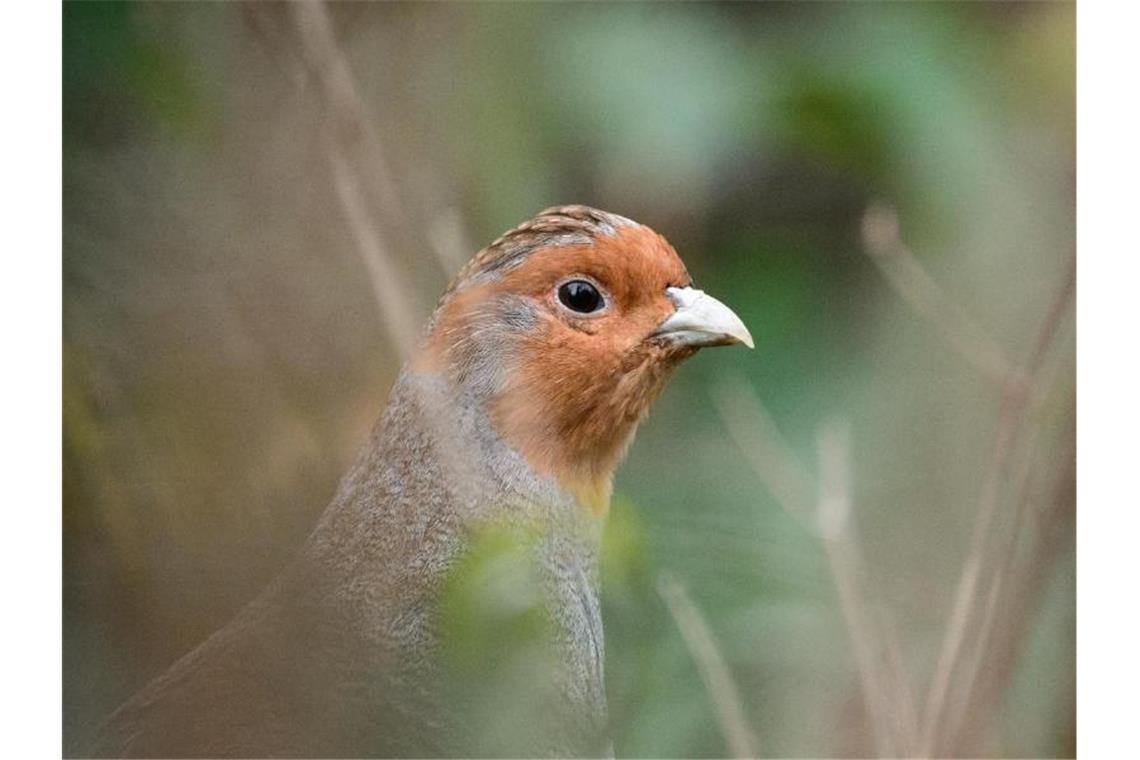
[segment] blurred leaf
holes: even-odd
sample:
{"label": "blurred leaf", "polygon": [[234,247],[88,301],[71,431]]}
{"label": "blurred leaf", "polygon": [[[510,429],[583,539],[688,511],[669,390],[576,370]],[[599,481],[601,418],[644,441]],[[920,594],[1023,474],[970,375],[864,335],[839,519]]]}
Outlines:
{"label": "blurred leaf", "polygon": [[854,90],[849,83],[828,81],[820,77],[806,76],[803,81],[789,87],[790,92],[780,101],[781,131],[788,144],[800,147],[837,167],[850,167],[871,178],[885,174],[890,169],[886,123],[891,117],[884,111],[882,99],[875,92]]}
{"label": "blurred leaf", "polygon": [[516,652],[540,644],[549,631],[535,560],[535,537],[507,527],[494,525],[486,528],[476,535],[469,549],[451,571],[441,597],[441,623],[445,654],[453,666],[472,675],[485,676],[493,674]]}
{"label": "blurred leaf", "polygon": [[452,740],[458,753],[469,756],[517,756],[520,747],[537,747],[545,733],[553,729],[558,693],[551,677],[556,668],[556,654],[551,645],[553,632],[546,608],[535,553],[540,537],[519,529],[491,524],[478,532],[467,552],[449,572],[440,601],[440,645],[444,663],[447,701],[464,726]]}
{"label": "blurred leaf", "polygon": [[205,124],[205,109],[202,95],[193,78],[189,64],[173,46],[160,44],[148,37],[135,19],[142,5],[128,2],[94,0],[90,2],[64,2],[63,7],[63,89],[65,141],[83,140],[103,144],[114,144],[128,139],[136,117],[143,116],[182,140],[200,137]]}

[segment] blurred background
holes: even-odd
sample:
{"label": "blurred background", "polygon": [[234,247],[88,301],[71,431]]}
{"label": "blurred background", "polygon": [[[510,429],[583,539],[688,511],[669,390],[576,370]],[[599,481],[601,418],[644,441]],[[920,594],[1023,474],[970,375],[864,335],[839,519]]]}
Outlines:
{"label": "blurred background", "polygon": [[[732,305],[752,331],[758,349],[706,351],[681,369],[650,416],[619,475],[605,542],[603,581],[607,679],[616,754],[645,757],[898,755],[1073,756],[1075,751],[1074,387],[1075,5],[1062,3],[543,4],[357,3],[342,5],[69,2],[64,4],[64,639],[64,750],[74,756],[113,708],[251,601],[298,549],[378,414],[401,361],[449,278],[476,249],[548,205],[583,202],[645,222],[670,238],[700,286]],[[492,663],[511,656],[492,635],[466,655]],[[496,714],[510,712],[509,685],[493,683]],[[451,596],[486,593],[473,580]],[[463,623],[464,599],[451,598],[453,617]]]}

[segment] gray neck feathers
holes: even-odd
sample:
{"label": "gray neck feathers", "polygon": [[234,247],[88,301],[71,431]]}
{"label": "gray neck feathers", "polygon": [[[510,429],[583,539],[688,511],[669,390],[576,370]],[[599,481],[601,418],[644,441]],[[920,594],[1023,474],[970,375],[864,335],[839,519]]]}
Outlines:
{"label": "gray neck feathers", "polygon": [[[484,408],[494,378],[458,387],[441,374],[421,374],[405,368],[395,384],[386,410],[364,452],[347,475],[306,547],[304,565],[329,577],[329,597],[354,610],[373,654],[385,669],[400,673],[402,682],[422,685],[422,700],[430,702],[436,634],[433,600],[475,530],[490,523],[522,528],[539,537],[534,546],[546,606],[555,636],[551,644],[562,667],[553,677],[576,735],[598,735],[604,723],[603,648],[598,581],[600,522],[549,479],[535,474],[520,454],[507,445],[493,429]],[[476,350],[469,357],[476,369],[481,358]]]}
{"label": "gray neck feathers", "polygon": [[402,561],[414,563],[416,571],[443,570],[447,552],[461,547],[450,546],[450,538],[461,543],[464,532],[490,521],[504,521],[521,526],[545,528],[587,548],[596,549],[601,525],[551,478],[536,474],[519,453],[505,443],[493,428],[484,407],[496,384],[494,372],[480,369],[482,351],[472,351],[465,384],[459,387],[439,373],[420,373],[404,368],[393,388],[386,411],[374,429],[368,444],[342,482],[310,541],[305,553],[333,565],[349,564],[355,576],[365,567],[388,578],[408,571],[398,565]]}

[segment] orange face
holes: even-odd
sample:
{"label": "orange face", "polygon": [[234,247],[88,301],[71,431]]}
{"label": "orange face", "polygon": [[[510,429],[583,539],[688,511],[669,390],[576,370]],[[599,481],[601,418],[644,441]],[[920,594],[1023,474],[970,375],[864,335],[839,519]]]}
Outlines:
{"label": "orange face", "polygon": [[497,284],[497,290],[525,296],[538,306],[544,329],[533,333],[530,348],[537,372],[559,368],[593,375],[647,346],[655,329],[676,310],[666,289],[691,287],[692,281],[683,263],[665,239],[644,226],[619,229],[615,236],[601,238],[589,245],[544,248],[530,255],[520,266],[506,274]]}
{"label": "orange face", "polygon": [[[737,336],[729,340],[692,329],[697,322],[682,320],[686,294],[698,294],[684,265],[668,241],[648,228],[630,223],[579,243],[536,247],[512,266],[481,282],[461,283],[441,306],[419,366],[448,370],[456,384],[485,389],[485,409],[498,434],[524,456],[535,472],[555,478],[563,488],[599,512],[608,504],[612,475],[641,420],[676,365],[703,345],[744,341]],[[719,302],[700,296],[728,312]]]}

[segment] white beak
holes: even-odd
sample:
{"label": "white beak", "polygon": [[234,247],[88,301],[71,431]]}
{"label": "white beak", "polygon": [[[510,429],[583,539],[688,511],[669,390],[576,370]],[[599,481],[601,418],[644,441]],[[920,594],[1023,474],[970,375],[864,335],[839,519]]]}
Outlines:
{"label": "white beak", "polygon": [[702,291],[689,287],[684,288],[668,287],[666,293],[677,307],[675,313],[660,324],[653,334],[659,337],[665,337],[674,343],[697,347],[728,345],[739,343],[754,349],[752,336],[737,315],[723,303]]}

